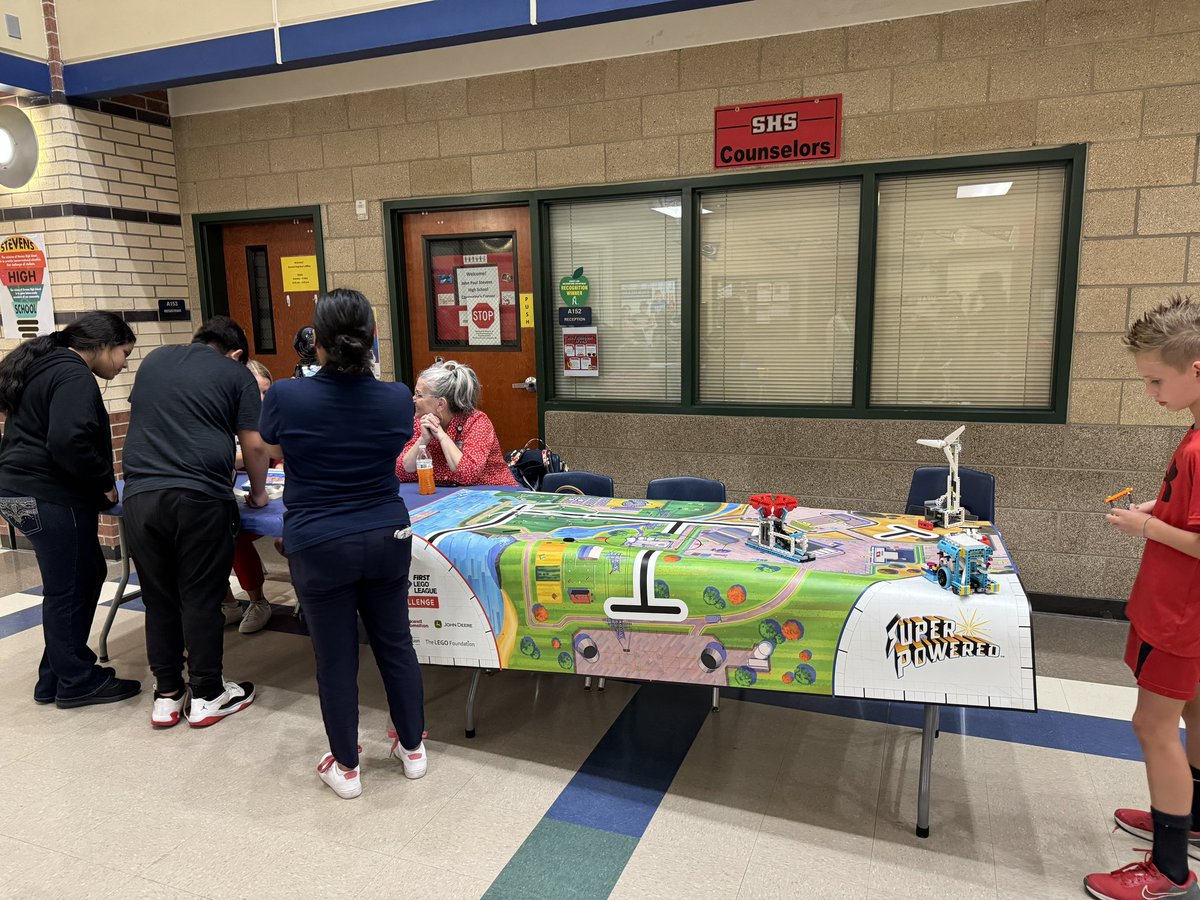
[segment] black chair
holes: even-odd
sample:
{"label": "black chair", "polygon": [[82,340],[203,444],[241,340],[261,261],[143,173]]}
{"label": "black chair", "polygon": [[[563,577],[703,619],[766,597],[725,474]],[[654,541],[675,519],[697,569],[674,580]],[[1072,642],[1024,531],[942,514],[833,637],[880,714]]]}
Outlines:
{"label": "black chair", "polygon": [[540,492],[569,493],[610,498],[614,496],[613,480],[607,476],[589,472],[572,470],[564,472],[547,473],[543,478],[540,487]]}
{"label": "black chair", "polygon": [[[960,467],[961,503],[969,513],[980,520],[994,522],[995,512],[995,478],[991,473]],[[945,494],[949,466],[923,466],[914,471],[906,506],[906,511],[911,514],[923,513],[925,501],[935,499]]]}
{"label": "black chair", "polygon": [[719,481],[688,476],[655,479],[649,482],[646,494],[647,499],[656,500],[672,500],[714,502],[726,502],[726,486]]}

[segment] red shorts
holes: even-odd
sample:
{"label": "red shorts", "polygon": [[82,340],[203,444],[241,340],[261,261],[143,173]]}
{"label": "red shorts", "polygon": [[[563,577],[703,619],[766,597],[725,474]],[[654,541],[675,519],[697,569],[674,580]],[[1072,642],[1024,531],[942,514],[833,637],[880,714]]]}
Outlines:
{"label": "red shorts", "polygon": [[1135,627],[1131,624],[1125,652],[1124,661],[1133,673],[1139,686],[1156,694],[1185,702],[1193,699],[1200,683],[1200,658],[1180,657],[1161,650],[1143,641]]}

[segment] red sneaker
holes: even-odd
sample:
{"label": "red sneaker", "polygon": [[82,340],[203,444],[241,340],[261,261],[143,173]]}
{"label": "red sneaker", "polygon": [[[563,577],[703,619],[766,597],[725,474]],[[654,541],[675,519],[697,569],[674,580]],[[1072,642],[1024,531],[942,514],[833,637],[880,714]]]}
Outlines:
{"label": "red sneaker", "polygon": [[[1152,817],[1150,811],[1129,809],[1119,809],[1114,812],[1114,820],[1117,826],[1131,834],[1148,841],[1153,841],[1154,836]],[[1194,830],[1189,833],[1188,846],[1188,854],[1194,858],[1200,859],[1200,832]]]}
{"label": "red sneaker", "polygon": [[1085,877],[1084,886],[1089,894],[1101,900],[1179,900],[1200,900],[1200,886],[1195,875],[1189,871],[1187,880],[1181,885],[1174,883],[1159,871],[1151,860],[1151,851],[1146,851],[1144,862],[1130,864],[1107,874],[1092,874]]}

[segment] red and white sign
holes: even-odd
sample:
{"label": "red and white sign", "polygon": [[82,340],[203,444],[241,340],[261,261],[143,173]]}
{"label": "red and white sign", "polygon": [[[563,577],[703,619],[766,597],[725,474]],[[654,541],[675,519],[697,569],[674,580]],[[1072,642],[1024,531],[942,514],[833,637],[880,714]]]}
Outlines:
{"label": "red and white sign", "polygon": [[465,306],[468,332],[468,344],[472,346],[500,345],[501,341],[499,322],[500,292],[499,270],[497,266],[459,267],[456,271],[459,299]]}
{"label": "red and white sign", "polygon": [[496,319],[495,311],[485,303],[479,303],[472,309],[471,316],[472,321],[476,328],[483,330],[490,328]]}
{"label": "red and white sign", "polygon": [[714,140],[714,168],[764,165],[838,159],[841,155],[842,94],[721,107],[715,109]]}

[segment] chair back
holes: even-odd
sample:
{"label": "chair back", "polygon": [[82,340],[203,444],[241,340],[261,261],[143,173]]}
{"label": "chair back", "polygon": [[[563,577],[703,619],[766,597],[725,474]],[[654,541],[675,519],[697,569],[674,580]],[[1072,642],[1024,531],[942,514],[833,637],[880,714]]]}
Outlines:
{"label": "chair back", "polygon": [[583,471],[565,471],[567,472],[548,473],[543,477],[540,488],[541,492],[567,493],[610,498],[614,496],[613,480],[609,476]]}
{"label": "chair back", "polygon": [[716,502],[726,502],[726,489],[723,482],[689,476],[681,476],[655,479],[649,482],[646,494],[647,499],[656,500],[670,500]]}
{"label": "chair back", "polygon": [[[972,469],[960,467],[961,502],[970,514],[981,520],[994,522],[995,512],[995,479],[992,474]],[[927,466],[918,468],[914,471],[905,510],[910,513],[922,512],[925,501],[935,499],[945,493],[949,468],[945,466]]]}

